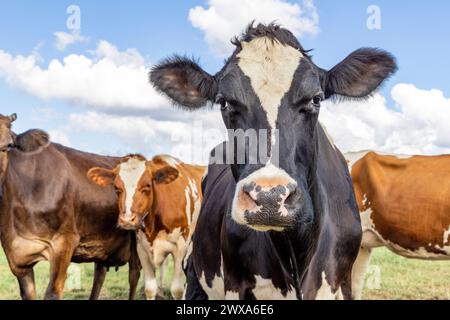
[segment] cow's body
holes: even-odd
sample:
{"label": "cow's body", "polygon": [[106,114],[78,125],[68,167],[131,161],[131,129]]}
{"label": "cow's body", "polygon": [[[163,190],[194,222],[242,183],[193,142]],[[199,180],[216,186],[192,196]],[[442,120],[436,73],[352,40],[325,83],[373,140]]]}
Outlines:
{"label": "cow's body", "polygon": [[379,154],[374,152],[360,152],[346,155],[351,171],[357,201],[361,216],[363,232],[363,239],[360,252],[353,272],[355,298],[361,298],[364,275],[373,248],[384,246],[395,253],[408,258],[435,260],[450,259],[450,156],[412,156]]}
{"label": "cow's body", "polygon": [[[361,232],[356,207],[348,204],[354,204],[354,197],[349,175],[345,168],[346,164],[340,153],[328,139],[322,128],[318,126],[317,141],[319,147],[317,169],[314,178],[314,186],[311,191],[316,212],[314,220],[307,225],[283,234],[276,232],[259,232],[237,224],[230,216],[232,199],[236,186],[229,165],[210,165],[204,184],[204,199],[196,230],[193,239],[193,251],[187,267],[193,269],[199,280],[198,283],[193,276],[188,279],[187,299],[207,298],[212,299],[324,299],[350,298],[350,270],[358,249]],[[193,270],[187,270],[188,275]]]}
{"label": "cow's body", "polygon": [[188,298],[238,298],[242,299],[287,298],[318,299],[322,298],[351,297],[351,270],[361,241],[361,228],[350,176],[344,158],[329,139],[318,121],[322,101],[337,95],[355,98],[366,97],[396,70],[396,66],[393,56],[379,49],[359,49],[328,71],[317,67],[292,33],[274,24],[255,26],[251,24],[241,37],[234,39],[235,50],[222,69],[214,75],[207,73],[195,61],[178,57],[167,59],[152,69],[150,79],[156,89],[164,93],[176,104],[191,111],[205,106],[208,102],[220,104],[223,121],[229,133],[226,156],[222,160],[218,149],[212,154],[208,175],[204,183],[204,198],[198,224],[193,239],[193,253],[187,262]]}
{"label": "cow's body", "polygon": [[145,274],[145,289],[146,297],[151,300],[156,298],[159,286],[156,276],[156,270],[161,268],[168,255],[172,255],[174,259],[174,268],[171,289],[172,298],[181,299],[184,289],[184,281],[182,271],[182,262],[186,252],[186,245],[195,226],[201,203],[201,180],[206,167],[186,164],[175,158],[167,155],[158,155],[148,162],[142,155],[131,155],[122,159],[119,165],[112,170],[105,168],[92,168],[87,175],[96,183],[105,186],[114,184],[119,193],[119,227],[130,230],[135,230],[137,234],[137,251]]}
{"label": "cow's body", "polygon": [[[113,167],[120,159],[85,153],[48,142],[45,133],[37,130],[17,136],[16,147],[9,151],[7,168],[4,176],[2,198],[0,209],[1,242],[6,254],[11,270],[19,280],[22,296],[28,298],[35,298],[33,266],[40,261],[49,260],[51,268],[50,282],[46,294],[47,299],[61,299],[67,269],[71,261],[79,263],[86,262],[96,262],[96,280],[102,282],[107,268],[111,266],[122,266],[134,258],[133,265],[129,264],[133,273],[131,296],[133,296],[139,273],[139,266],[134,254],[133,239],[134,235],[129,232],[116,230],[117,215],[116,198],[113,188],[101,189],[86,178],[86,173],[92,166],[99,165]],[[97,296],[102,283],[95,283],[93,297]],[[29,153],[24,149],[33,144],[42,144]]]}
{"label": "cow's body", "polygon": [[154,191],[156,193],[154,214],[149,214],[144,221],[145,228],[137,232],[139,257],[145,273],[146,296],[152,300],[156,294],[156,286],[155,271],[160,268],[168,255],[172,255],[174,262],[174,268],[171,289],[172,298],[181,299],[184,291],[184,283],[182,267],[182,262],[186,252],[187,244],[190,233],[194,231],[202,200],[201,191],[201,179],[205,171],[205,167],[189,165],[169,156],[164,156],[163,160],[180,172],[178,178],[170,184],[157,186]]}

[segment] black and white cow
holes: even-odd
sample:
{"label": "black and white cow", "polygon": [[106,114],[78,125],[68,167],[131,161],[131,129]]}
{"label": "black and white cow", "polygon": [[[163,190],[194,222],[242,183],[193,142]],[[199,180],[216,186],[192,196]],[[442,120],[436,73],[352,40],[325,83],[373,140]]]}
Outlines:
{"label": "black and white cow", "polygon": [[237,47],[222,70],[214,76],[209,75],[192,60],[176,57],[163,62],[151,71],[150,78],[155,87],[173,100],[175,104],[191,110],[199,109],[209,102],[219,103],[227,129],[264,129],[270,132],[267,142],[269,157],[264,161],[249,162],[249,143],[244,144],[245,163],[238,163],[236,154],[232,165],[210,164],[203,186],[204,198],[187,267],[188,285],[185,298],[192,299],[320,299],[351,298],[351,270],[361,242],[361,227],[357,205],[345,159],[328,137],[318,120],[321,102],[334,96],[365,98],[396,70],[396,63],[391,55],[379,49],[359,49],[329,71],[317,67],[291,32],[273,24],[260,26],[250,25],[245,33],[233,42]]}

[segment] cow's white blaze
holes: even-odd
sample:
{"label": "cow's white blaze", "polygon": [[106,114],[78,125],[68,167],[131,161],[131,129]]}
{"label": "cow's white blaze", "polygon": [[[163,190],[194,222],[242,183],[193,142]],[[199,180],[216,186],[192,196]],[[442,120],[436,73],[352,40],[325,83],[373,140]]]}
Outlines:
{"label": "cow's white blaze", "polygon": [[250,80],[253,89],[260,101],[263,109],[266,113],[271,132],[272,145],[274,145],[276,124],[278,114],[282,99],[291,87],[295,73],[299,66],[303,55],[300,51],[288,45],[283,45],[276,40],[265,37],[261,37],[248,42],[242,42],[242,49],[237,56],[240,59],[238,65],[243,72]]}
{"label": "cow's white blaze", "polygon": [[125,193],[125,205],[124,209],[126,218],[132,215],[131,209],[133,204],[134,196],[139,182],[146,169],[146,162],[142,160],[135,158],[130,158],[129,160],[121,164],[119,168],[119,176],[122,181],[124,185]]}
{"label": "cow's white blaze", "polygon": [[[238,66],[242,71],[250,80],[252,88],[259,99],[263,111],[265,112],[271,134],[271,150],[269,155],[269,159],[265,167],[256,171],[238,184],[233,202],[232,216],[239,224],[246,224],[246,220],[244,216],[245,209],[239,207],[240,195],[243,186],[260,175],[269,175],[274,179],[284,178],[287,176],[289,180],[295,182],[288,174],[277,166],[278,161],[273,161],[273,152],[276,141],[276,132],[278,115],[282,100],[291,87],[295,73],[301,62],[303,55],[300,51],[290,46],[282,44],[276,40],[265,37],[260,37],[248,42],[242,42],[242,49],[237,56],[239,59]],[[282,207],[282,214],[288,213]],[[261,226],[262,230],[266,226]]]}

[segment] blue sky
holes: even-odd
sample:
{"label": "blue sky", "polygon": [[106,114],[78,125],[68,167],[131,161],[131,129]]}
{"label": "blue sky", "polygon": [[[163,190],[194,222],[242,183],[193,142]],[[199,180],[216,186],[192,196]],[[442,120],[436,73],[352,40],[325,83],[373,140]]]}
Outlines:
{"label": "blue sky", "polygon": [[[89,50],[95,50],[99,41],[104,40],[113,45],[121,52],[134,47],[145,60],[145,65],[149,66],[167,56],[176,53],[199,57],[203,68],[212,73],[219,70],[224,58],[215,54],[204,38],[205,33],[193,25],[189,18],[189,10],[200,5],[206,9],[210,4],[206,1],[169,0],[165,1],[57,1],[46,0],[32,1],[19,0],[15,1],[2,1],[0,25],[0,50],[14,57],[19,55],[28,56],[37,51],[42,60],[38,65],[45,70],[52,59],[61,60],[71,54],[90,56]],[[448,73],[450,69],[450,43],[448,39],[450,27],[450,2],[445,0],[425,1],[386,1],[344,0],[338,1],[317,0],[313,2],[319,17],[316,35],[306,34],[299,39],[305,48],[313,48],[314,62],[324,68],[330,68],[352,51],[363,46],[379,47],[390,51],[397,57],[400,68],[398,73],[382,88],[381,93],[386,99],[386,108],[398,110],[400,98],[396,100],[392,98],[391,91],[398,84],[413,84],[416,89],[425,91],[435,89],[442,91],[445,104],[450,96],[450,84]],[[106,131],[83,129],[72,131],[66,125],[69,115],[100,111],[96,106],[76,103],[73,99],[56,98],[44,99],[9,81],[0,67],[0,113],[7,114],[17,111],[19,119],[15,126],[16,131],[21,131],[34,127],[57,131],[62,129],[73,147],[104,153],[116,153],[136,151],[147,153],[165,151],[164,148],[143,148],[139,150],[130,150],[127,140],[130,136],[116,138]],[[66,8],[73,3],[81,8],[81,34],[90,40],[70,45],[62,52],[55,48],[55,31],[69,32],[66,27]],[[381,9],[381,30],[370,30],[366,27],[367,7],[374,4]],[[437,152],[434,146],[444,147],[447,142],[437,143],[441,133],[436,133],[433,141],[433,148],[408,146],[413,152]],[[127,112],[127,108],[122,106],[119,112],[108,110],[105,114],[129,116],[137,116]],[[159,109],[154,109],[150,116],[155,121],[159,120]],[[274,0],[293,4],[304,5],[302,1]],[[238,12],[240,1],[228,1]],[[376,142],[375,147],[388,148],[384,142]],[[375,132],[375,141],[385,133]],[[144,111],[138,117],[147,117]]]}

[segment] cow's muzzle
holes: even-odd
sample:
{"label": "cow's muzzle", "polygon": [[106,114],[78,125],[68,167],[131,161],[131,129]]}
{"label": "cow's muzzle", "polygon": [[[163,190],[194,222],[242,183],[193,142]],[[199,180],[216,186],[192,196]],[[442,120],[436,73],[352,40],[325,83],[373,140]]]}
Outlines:
{"label": "cow's muzzle", "polygon": [[134,214],[130,215],[120,215],[119,218],[118,226],[122,229],[135,231],[141,228],[142,224],[142,220],[138,215]]}
{"label": "cow's muzzle", "polygon": [[255,172],[237,184],[236,192],[233,203],[232,216],[237,223],[248,226],[259,231],[267,231],[271,230],[280,231],[293,226],[297,217],[298,207],[302,200],[302,193],[297,187],[297,183],[284,171],[278,168],[273,167],[265,167]]}

